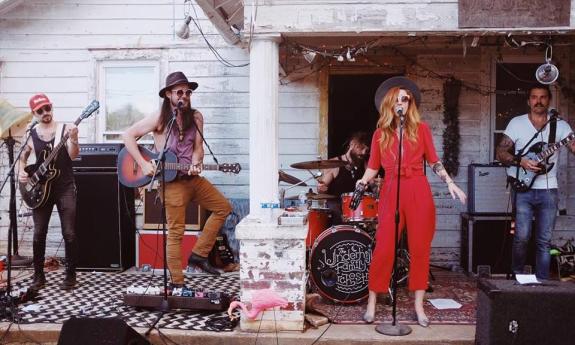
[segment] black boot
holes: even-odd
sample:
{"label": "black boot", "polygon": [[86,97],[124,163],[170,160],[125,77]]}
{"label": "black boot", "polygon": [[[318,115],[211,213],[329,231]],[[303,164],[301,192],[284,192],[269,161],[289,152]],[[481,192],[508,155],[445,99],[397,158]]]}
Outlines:
{"label": "black boot", "polygon": [[75,287],[76,283],[77,283],[76,279],[76,275],[75,271],[71,271],[67,270],[66,275],[63,281],[61,282],[60,287],[64,290],[69,290]]}
{"label": "black boot", "polygon": [[220,275],[220,272],[212,266],[209,264],[208,259],[195,254],[196,253],[192,253],[189,258],[188,261],[188,265],[191,266],[196,266],[200,268],[204,271],[211,274],[216,275]]}
{"label": "black boot", "polygon": [[60,284],[60,287],[64,290],[69,290],[75,287],[76,283],[77,283],[76,278],[76,245],[75,241],[71,240],[72,241],[65,241],[66,268],[66,275],[64,279]]}
{"label": "black boot", "polygon": [[44,287],[46,282],[46,279],[43,271],[37,273],[36,271],[34,274],[33,281],[29,288],[30,289],[36,291],[38,291]]}

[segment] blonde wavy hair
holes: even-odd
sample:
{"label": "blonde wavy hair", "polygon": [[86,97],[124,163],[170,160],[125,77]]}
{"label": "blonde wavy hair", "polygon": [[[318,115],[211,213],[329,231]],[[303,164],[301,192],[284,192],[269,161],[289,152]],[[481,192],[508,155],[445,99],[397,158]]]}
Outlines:
{"label": "blonde wavy hair", "polygon": [[[401,87],[392,87],[384,97],[380,105],[379,110],[380,115],[377,123],[377,127],[381,132],[381,137],[379,142],[381,151],[383,152],[390,147],[396,130],[399,125],[399,118],[395,116],[394,109]],[[405,121],[404,134],[410,141],[417,142],[418,128],[421,118],[415,102],[414,95],[407,89],[402,89],[406,91],[410,98],[409,105],[406,115]]]}

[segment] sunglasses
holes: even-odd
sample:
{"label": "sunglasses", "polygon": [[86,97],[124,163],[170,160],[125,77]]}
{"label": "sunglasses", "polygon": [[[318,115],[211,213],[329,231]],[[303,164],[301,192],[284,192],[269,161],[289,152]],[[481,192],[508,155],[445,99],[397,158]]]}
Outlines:
{"label": "sunglasses", "polygon": [[398,97],[397,101],[402,103],[406,103],[410,101],[410,97],[408,96],[400,96],[402,97]]}
{"label": "sunglasses", "polygon": [[175,94],[179,97],[181,97],[185,94],[188,98],[191,95],[193,90],[189,89],[183,90],[180,89],[180,90],[175,91]]}
{"label": "sunglasses", "polygon": [[45,112],[47,113],[51,111],[52,110],[52,106],[48,104],[40,108],[35,111],[37,115],[41,115]]}

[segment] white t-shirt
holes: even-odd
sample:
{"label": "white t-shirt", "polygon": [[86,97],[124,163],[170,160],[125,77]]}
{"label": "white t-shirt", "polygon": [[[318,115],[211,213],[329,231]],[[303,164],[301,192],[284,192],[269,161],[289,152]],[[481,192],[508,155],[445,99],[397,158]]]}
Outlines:
{"label": "white t-shirt", "polygon": [[[537,130],[528,118],[528,114],[524,114],[513,118],[509,123],[504,133],[515,143],[515,154],[536,134]],[[558,155],[557,152],[550,157],[549,162],[556,164],[548,173],[537,176],[532,186],[533,189],[549,189],[558,187],[557,179],[558,161]],[[570,125],[565,121],[557,121],[556,138],[555,143],[567,137],[572,131]],[[550,127],[548,123],[544,130],[539,134],[537,138],[533,140],[529,147],[539,142],[548,142]],[[515,168],[508,168],[506,173],[510,176],[515,177]],[[526,148],[523,153],[527,153],[530,148]]]}

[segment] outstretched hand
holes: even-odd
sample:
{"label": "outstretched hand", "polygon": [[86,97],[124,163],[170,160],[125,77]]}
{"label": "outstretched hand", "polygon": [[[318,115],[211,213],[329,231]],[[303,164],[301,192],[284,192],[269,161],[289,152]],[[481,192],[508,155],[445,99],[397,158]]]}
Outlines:
{"label": "outstretched hand", "polygon": [[448,189],[453,199],[457,199],[456,198],[460,200],[462,204],[466,204],[467,197],[465,193],[454,183],[448,183]]}

